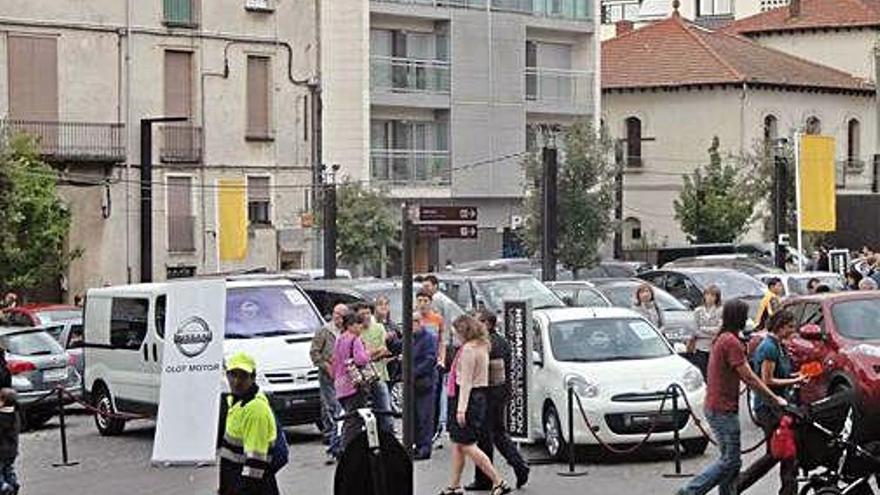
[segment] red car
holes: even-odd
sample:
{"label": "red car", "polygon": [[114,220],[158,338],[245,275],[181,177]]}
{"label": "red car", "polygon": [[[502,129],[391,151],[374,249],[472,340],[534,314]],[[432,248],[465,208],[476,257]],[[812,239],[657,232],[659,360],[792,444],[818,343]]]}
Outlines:
{"label": "red car", "polygon": [[[880,412],[880,291],[855,291],[793,298],[785,302],[783,307],[795,314],[798,322],[798,332],[786,345],[792,358],[795,369],[807,363],[822,363],[822,373],[801,388],[801,401],[806,403],[815,401],[843,388],[848,388],[856,391],[861,411],[868,417],[876,417]],[[866,425],[875,433],[880,434],[880,421],[867,421]],[[760,335],[755,335],[749,348],[753,350]]]}
{"label": "red car", "polygon": [[7,325],[22,326],[45,326],[62,321],[79,318],[83,316],[82,308],[70,305],[35,303],[17,307],[3,312],[2,319]]}

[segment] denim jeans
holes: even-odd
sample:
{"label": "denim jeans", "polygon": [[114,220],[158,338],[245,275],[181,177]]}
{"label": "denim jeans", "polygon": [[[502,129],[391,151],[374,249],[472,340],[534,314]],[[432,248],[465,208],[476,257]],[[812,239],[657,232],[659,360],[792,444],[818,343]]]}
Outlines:
{"label": "denim jeans", "polygon": [[[372,404],[373,411],[391,411],[391,397],[387,382],[380,380],[373,384],[371,392]],[[388,432],[394,435],[394,426],[393,417],[385,415],[377,417],[377,422],[380,429]]]}
{"label": "denim jeans", "polygon": [[339,433],[337,423],[334,418],[340,414],[341,408],[339,403],[336,398],[335,387],[333,378],[323,372],[319,372],[319,378],[320,392],[322,407],[322,414],[323,432],[329,443],[328,453],[337,458],[341,452]]}
{"label": "denim jeans", "polygon": [[441,433],[446,430],[446,425],[448,410],[448,401],[447,386],[449,374],[441,371],[439,374],[438,384],[437,413],[438,420],[436,432]]}
{"label": "denim jeans", "polygon": [[4,461],[0,462],[0,495],[11,495],[17,493],[20,488],[17,475],[14,468],[14,459],[12,460]]}
{"label": "denim jeans", "polygon": [[707,410],[706,417],[713,432],[719,448],[721,457],[688,483],[685,487],[679,490],[679,495],[704,495],[717,486],[719,490],[719,495],[737,495],[737,477],[742,464],[741,457],[740,419],[738,413],[715,413]]}

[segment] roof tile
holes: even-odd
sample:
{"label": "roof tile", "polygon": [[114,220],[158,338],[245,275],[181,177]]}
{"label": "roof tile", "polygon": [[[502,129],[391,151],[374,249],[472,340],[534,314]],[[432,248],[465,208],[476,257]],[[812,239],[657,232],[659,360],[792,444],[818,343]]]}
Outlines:
{"label": "roof tile", "polygon": [[739,20],[729,25],[727,31],[743,34],[837,27],[864,27],[875,26],[880,27],[880,1],[876,0],[801,0],[801,10],[799,15],[792,17],[788,6],[780,7]]}

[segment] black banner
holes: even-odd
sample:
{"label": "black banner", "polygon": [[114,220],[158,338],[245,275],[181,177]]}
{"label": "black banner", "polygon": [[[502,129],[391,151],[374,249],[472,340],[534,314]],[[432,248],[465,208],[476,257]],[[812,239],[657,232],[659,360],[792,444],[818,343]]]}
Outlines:
{"label": "black banner", "polygon": [[531,380],[532,359],[531,330],[532,322],[530,301],[525,300],[504,301],[504,335],[510,345],[512,354],[511,369],[506,371],[511,384],[511,396],[508,406],[506,418],[508,430],[512,438],[523,441],[530,441],[529,414],[529,388]]}

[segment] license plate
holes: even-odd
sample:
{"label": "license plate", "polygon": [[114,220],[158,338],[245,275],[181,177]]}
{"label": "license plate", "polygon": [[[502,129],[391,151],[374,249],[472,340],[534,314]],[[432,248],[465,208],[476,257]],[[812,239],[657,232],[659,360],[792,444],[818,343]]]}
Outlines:
{"label": "license plate", "polygon": [[68,370],[65,368],[60,368],[58,369],[53,369],[47,370],[43,372],[43,380],[46,382],[56,382],[66,380],[68,376]]}

